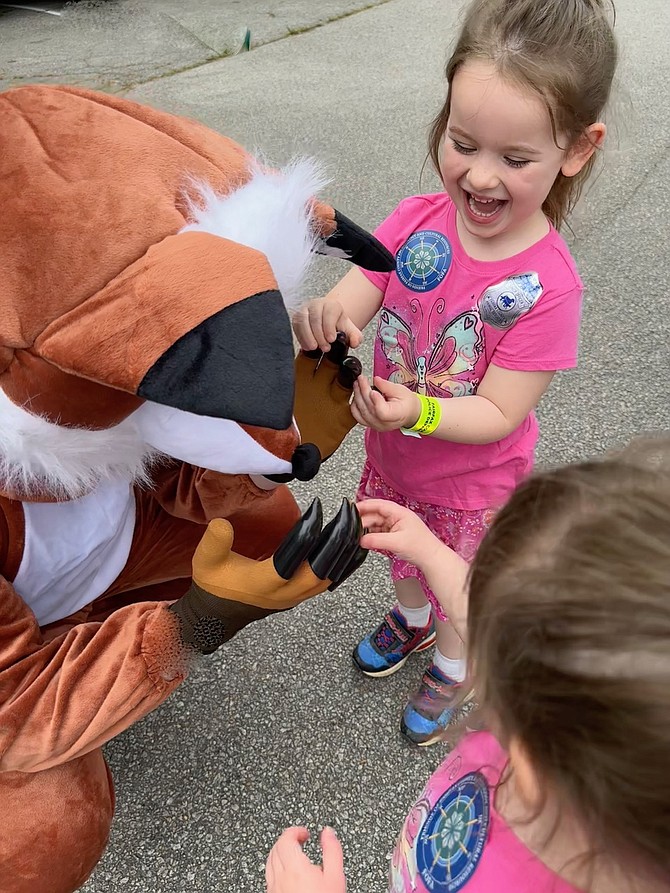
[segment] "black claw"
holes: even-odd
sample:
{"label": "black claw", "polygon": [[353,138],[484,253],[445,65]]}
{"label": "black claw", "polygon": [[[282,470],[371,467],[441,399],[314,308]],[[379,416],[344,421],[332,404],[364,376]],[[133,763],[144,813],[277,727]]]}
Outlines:
{"label": "black claw", "polygon": [[338,332],[335,340],[331,345],[329,352],[325,355],[327,359],[336,365],[341,366],[348,352],[349,348],[348,338],[344,332]]}
{"label": "black claw", "polygon": [[332,567],[327,577],[333,582],[338,581],[345,571],[359,547],[359,542],[361,533],[359,521],[355,530],[355,537],[348,541],[345,545],[337,561]]}
{"label": "black claw", "polygon": [[308,558],[311,569],[320,580],[330,579],[330,573],[337,563],[343,552],[347,549],[351,542],[359,540],[358,531],[360,521],[356,507],[345,498],[337,514],[322,531],[318,541]]}
{"label": "black claw", "polygon": [[351,505],[354,514],[355,526],[353,530],[353,536],[346,545],[337,561],[328,574],[328,578],[332,581],[332,585],[336,586],[350,575],[354,570],[353,564],[358,559],[361,548],[359,543],[363,532],[363,528],[359,513],[355,505]]}
{"label": "black claw", "polygon": [[290,579],[303,561],[307,558],[311,551],[320,541],[320,537],[323,521],[323,512],[320,500],[316,497],[307,510],[284,539],[273,556],[273,565],[278,575],[286,580]]}
{"label": "black claw", "polygon": [[349,561],[342,572],[336,577],[328,588],[332,592],[355,572],[364,562],[368,554],[368,550],[361,547],[357,546]]}
{"label": "black claw", "polygon": [[322,357],[323,353],[319,348],[309,351],[303,351],[304,356],[310,359],[318,360]]}
{"label": "black claw", "polygon": [[348,356],[343,362],[338,373],[337,379],[339,384],[345,388],[352,389],[354,381],[362,374],[362,365],[358,357],[352,356]]}

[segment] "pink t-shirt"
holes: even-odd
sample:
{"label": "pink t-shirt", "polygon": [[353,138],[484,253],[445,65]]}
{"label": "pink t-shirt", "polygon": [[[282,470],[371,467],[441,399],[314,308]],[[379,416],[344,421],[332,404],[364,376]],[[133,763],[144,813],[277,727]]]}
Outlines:
{"label": "pink t-shirt", "polygon": [[497,812],[495,806],[495,789],[507,761],[507,756],[493,736],[486,731],[468,734],[434,773],[407,817],[394,849],[389,878],[389,893],[499,893],[577,893],[576,889],[544,865],[520,840]]}
{"label": "pink t-shirt", "polygon": [[[565,242],[553,227],[545,237],[528,249],[503,261],[487,262],[472,260],[462,248],[456,229],[456,208],[446,193],[409,197],[377,228],[376,235],[396,257],[396,271],[389,273],[362,272],[385,294],[379,315],[374,357],[374,373],[432,397],[449,398],[475,394],[490,362],[509,370],[552,371],[576,366],[583,286]],[[502,505],[522,478],[530,472],[538,433],[536,418],[532,412],[515,431],[500,441],[482,445],[458,444],[426,436],[419,438],[395,432],[366,431],[366,448],[370,462],[395,490],[420,501],[469,511]]]}

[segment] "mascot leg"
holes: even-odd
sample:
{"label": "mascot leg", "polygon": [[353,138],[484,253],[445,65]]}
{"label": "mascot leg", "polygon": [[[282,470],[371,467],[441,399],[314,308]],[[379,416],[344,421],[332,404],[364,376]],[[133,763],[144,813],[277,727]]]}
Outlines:
{"label": "mascot leg", "polygon": [[72,893],[82,885],[92,872],[104,851],[108,838],[114,809],[113,781],[99,748],[73,761],[34,773],[12,772],[0,773],[0,858],[0,888],[3,893]]}

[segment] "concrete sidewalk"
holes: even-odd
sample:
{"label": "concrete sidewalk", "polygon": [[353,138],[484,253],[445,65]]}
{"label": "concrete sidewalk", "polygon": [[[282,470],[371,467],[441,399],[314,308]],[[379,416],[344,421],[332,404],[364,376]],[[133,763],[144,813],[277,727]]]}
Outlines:
{"label": "concrete sidewalk", "polygon": [[[350,649],[389,606],[389,589],[381,559],[370,559],[349,583],[298,608],[252,626],[203,665],[162,708],[105,748],[117,784],[117,814],[108,853],[85,889],[86,893],[261,893],[264,863],[268,848],[286,824],[335,825],[343,840],[351,893],[379,893],[385,889],[389,854],[407,808],[446,749],[411,750],[398,735],[399,714],[425,663],[416,658],[398,675],[381,681],[361,677],[351,668]],[[430,172],[420,180],[428,123],[444,98],[442,71],[459,6],[443,0],[390,0],[372,6],[365,2],[250,2],[110,2],[76,5],[62,18],[16,12],[0,17],[0,70],[5,83],[57,78],[122,91],[131,98],[200,119],[281,163],[299,151],[322,158],[334,180],[327,194],[346,214],[372,227],[405,195],[438,188]],[[667,77],[667,38],[670,33],[670,4],[665,0],[617,0],[617,33],[622,47],[620,140],[611,140],[604,171],[573,221],[572,247],[587,289],[579,371],[561,375],[542,404],[540,462],[566,461],[597,453],[644,429],[670,428],[667,285],[670,280],[670,199],[665,185],[670,177],[670,82]],[[303,504],[317,491],[329,513],[355,487],[363,456],[361,434],[356,432],[311,485],[295,489]],[[310,279],[310,292],[321,295],[344,271],[339,261],[322,260]],[[232,46],[233,35],[248,26],[259,46],[242,55],[206,61]],[[369,370],[371,336],[360,355]],[[318,22],[357,11],[320,27]]]}
{"label": "concrete sidewalk", "polygon": [[80,0],[76,2],[42,2],[36,0],[25,5],[61,13],[56,15],[0,8],[0,89],[28,82],[71,83],[113,92],[124,91],[136,84],[163,77],[228,56],[241,48],[248,29],[253,48],[319,27],[389,0],[330,0],[326,3],[309,0],[195,0]]}

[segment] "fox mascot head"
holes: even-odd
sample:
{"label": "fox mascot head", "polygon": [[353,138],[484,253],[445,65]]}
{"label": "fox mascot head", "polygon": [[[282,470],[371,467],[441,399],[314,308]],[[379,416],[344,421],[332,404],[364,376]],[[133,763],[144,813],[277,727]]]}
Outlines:
{"label": "fox mascot head", "polygon": [[292,419],[294,394],[292,338],[287,310],[294,306],[312,253],[335,254],[372,269],[389,269],[393,259],[374,238],[314,196],[323,184],[313,164],[302,161],[281,172],[264,168],[238,144],[198,124],[112,96],[66,87],[27,86],[0,94],[0,243],[3,249],[0,283],[0,491],[22,500],[77,498],[107,478],[144,479],[151,461],[162,455],[225,473],[294,474],[300,435]]}

